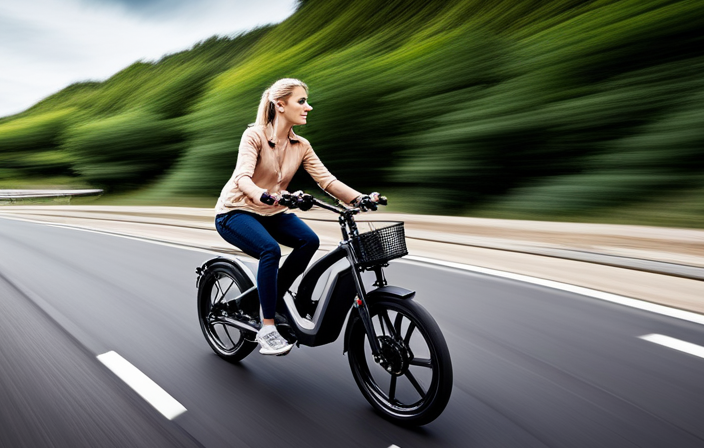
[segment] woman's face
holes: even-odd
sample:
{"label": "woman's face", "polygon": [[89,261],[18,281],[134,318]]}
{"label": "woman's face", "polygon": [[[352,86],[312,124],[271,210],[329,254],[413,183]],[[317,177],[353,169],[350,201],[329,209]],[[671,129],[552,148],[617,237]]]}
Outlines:
{"label": "woman's face", "polygon": [[283,118],[293,125],[302,125],[307,123],[307,114],[312,108],[307,101],[307,95],[305,89],[297,85],[294,89],[286,104],[282,105],[284,109]]}

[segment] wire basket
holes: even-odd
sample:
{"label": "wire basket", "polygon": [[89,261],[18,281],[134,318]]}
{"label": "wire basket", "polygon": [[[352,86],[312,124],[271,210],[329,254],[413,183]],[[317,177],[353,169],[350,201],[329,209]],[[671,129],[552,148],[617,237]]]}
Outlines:
{"label": "wire basket", "polygon": [[352,239],[352,244],[358,259],[359,265],[365,268],[386,263],[390,260],[404,256],[408,254],[405,239],[404,223],[400,222],[389,226],[362,233]]}

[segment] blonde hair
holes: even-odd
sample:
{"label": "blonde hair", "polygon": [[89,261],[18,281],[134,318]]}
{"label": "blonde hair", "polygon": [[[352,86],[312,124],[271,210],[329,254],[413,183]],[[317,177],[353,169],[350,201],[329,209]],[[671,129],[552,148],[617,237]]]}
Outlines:
{"label": "blonde hair", "polygon": [[281,100],[285,100],[292,94],[294,87],[303,87],[308,95],[308,86],[303,82],[297,79],[291,78],[284,78],[277,81],[270,87],[263,92],[257,114],[256,125],[266,125],[274,121],[276,114],[276,101]]}

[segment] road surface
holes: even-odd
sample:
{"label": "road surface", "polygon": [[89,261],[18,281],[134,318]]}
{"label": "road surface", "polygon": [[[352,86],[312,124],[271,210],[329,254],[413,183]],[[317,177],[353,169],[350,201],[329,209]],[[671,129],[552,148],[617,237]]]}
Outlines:
{"label": "road surface", "polygon": [[[238,365],[229,364],[212,353],[202,336],[196,317],[194,268],[214,254],[115,236],[0,218],[0,447],[33,446],[380,447],[704,447],[704,358],[653,342],[652,333],[704,347],[704,326],[537,285],[416,262],[395,261],[386,272],[390,283],[418,291],[415,299],[430,311],[444,332],[452,356],[455,382],[448,408],[435,422],[418,429],[405,429],[389,423],[374,412],[357,389],[342,351],[342,340],[319,348],[298,347],[287,357],[264,357],[255,352]],[[186,410],[169,419],[145,401],[97,359],[99,355],[115,352],[151,379]]]}

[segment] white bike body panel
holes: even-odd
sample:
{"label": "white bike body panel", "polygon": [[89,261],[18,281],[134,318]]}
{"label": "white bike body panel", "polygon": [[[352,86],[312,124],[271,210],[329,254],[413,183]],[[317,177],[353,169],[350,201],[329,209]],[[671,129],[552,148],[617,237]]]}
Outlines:
{"label": "white bike body panel", "polygon": [[299,329],[308,334],[316,334],[322,322],[320,318],[325,312],[331,300],[339,276],[351,266],[346,258],[340,260],[329,267],[324,276],[319,279],[314,289],[313,297],[319,297],[319,301],[312,320],[305,319],[299,315],[293,299],[290,294],[284,294],[284,300],[285,304]]}

